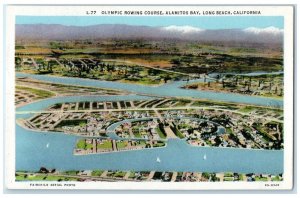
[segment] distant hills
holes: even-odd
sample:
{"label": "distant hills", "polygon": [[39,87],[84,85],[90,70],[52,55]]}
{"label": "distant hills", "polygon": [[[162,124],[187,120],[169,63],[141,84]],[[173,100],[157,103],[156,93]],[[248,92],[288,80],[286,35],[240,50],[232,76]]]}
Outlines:
{"label": "distant hills", "polygon": [[174,26],[176,25],[162,27],[142,26],[138,26],[119,24],[105,24],[89,26],[69,26],[54,24],[34,24],[22,25],[16,24],[16,39],[45,40],[72,40],[95,39],[106,39],[110,38],[121,39],[153,39],[157,40],[161,39],[166,40],[173,40],[206,41],[240,42],[249,43],[264,43],[283,44],[283,30],[273,27],[261,28],[251,27],[244,29],[228,29],[208,30],[190,26]]}

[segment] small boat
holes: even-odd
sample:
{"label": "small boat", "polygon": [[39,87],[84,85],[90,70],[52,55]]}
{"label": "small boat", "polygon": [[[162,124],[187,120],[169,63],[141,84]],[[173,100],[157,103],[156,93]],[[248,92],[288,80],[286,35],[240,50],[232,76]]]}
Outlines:
{"label": "small boat", "polygon": [[161,161],[159,157],[158,156],[156,160],[159,164]]}
{"label": "small boat", "polygon": [[46,148],[49,148],[49,143],[47,143]]}
{"label": "small boat", "polygon": [[207,158],[206,153],[203,157],[204,160],[208,159]]}

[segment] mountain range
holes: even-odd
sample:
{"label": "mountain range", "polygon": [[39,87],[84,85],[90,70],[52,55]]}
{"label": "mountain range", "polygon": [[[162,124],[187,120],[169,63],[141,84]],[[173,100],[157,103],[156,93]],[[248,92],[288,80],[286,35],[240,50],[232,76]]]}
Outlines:
{"label": "mountain range", "polygon": [[45,40],[72,40],[95,39],[107,39],[111,38],[116,39],[153,39],[157,40],[161,39],[166,40],[170,39],[174,40],[201,41],[214,41],[233,42],[256,43],[264,43],[283,44],[283,30],[272,26],[264,28],[251,27],[243,29],[202,29],[197,27],[187,26],[174,26],[176,25],[158,27],[148,26],[139,26],[119,24],[104,24],[89,26],[70,26],[55,24],[16,24],[16,39]]}

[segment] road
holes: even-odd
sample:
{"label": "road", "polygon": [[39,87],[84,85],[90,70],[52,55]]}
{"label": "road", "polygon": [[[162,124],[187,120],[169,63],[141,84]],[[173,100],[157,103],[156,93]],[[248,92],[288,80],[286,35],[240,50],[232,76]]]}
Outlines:
{"label": "road", "polygon": [[177,74],[186,76],[195,77],[195,74],[191,74],[179,72],[174,71],[160,68],[155,67],[145,64],[144,64],[137,62],[128,61],[124,60],[110,59],[103,59],[103,61],[111,61],[120,63],[133,64],[144,67],[152,69],[159,70],[165,72]]}

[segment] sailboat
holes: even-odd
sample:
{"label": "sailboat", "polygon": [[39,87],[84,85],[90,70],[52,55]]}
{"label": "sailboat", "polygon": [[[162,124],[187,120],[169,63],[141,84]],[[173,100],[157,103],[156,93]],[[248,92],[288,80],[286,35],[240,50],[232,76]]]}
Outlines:
{"label": "sailboat", "polygon": [[203,157],[204,160],[208,159],[207,158],[206,153]]}
{"label": "sailboat", "polygon": [[159,157],[158,156],[156,160],[159,164],[161,161]]}
{"label": "sailboat", "polygon": [[49,148],[49,143],[47,143],[46,148]]}

